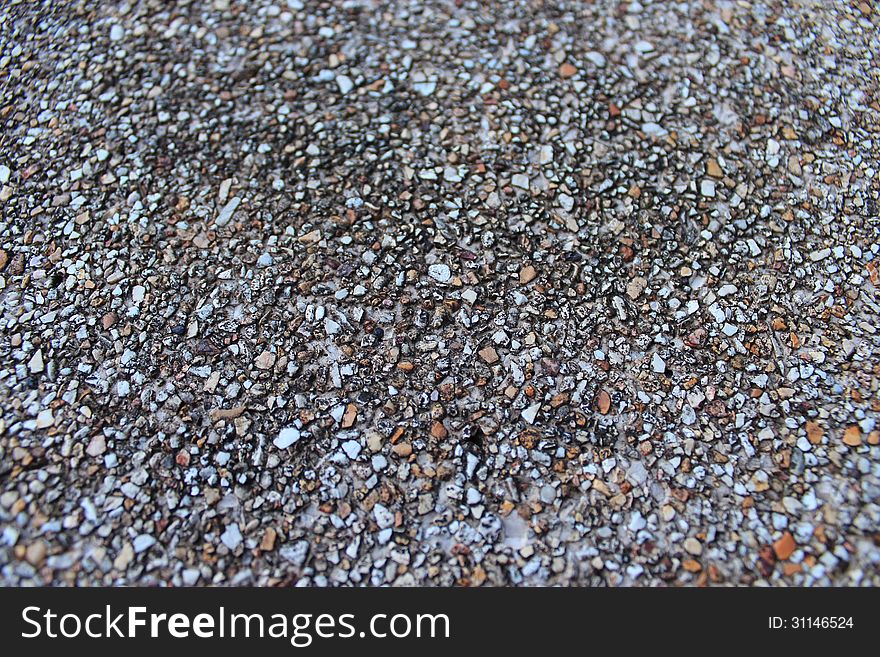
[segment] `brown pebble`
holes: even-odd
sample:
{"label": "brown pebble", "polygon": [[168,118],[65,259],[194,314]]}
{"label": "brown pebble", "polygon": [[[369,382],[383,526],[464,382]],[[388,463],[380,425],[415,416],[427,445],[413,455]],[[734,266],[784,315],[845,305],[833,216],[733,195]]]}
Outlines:
{"label": "brown pebble", "polygon": [[214,422],[227,419],[234,419],[240,416],[245,412],[246,408],[245,406],[239,406],[227,409],[218,408],[212,409],[209,413],[210,418]]}
{"label": "brown pebble", "polygon": [[401,442],[394,445],[391,449],[395,454],[401,457],[408,457],[412,452],[412,448],[410,444],[406,442]]}
{"label": "brown pebble", "polygon": [[860,428],[858,425],[854,424],[848,427],[844,432],[843,441],[847,446],[856,447],[862,444],[862,433]]}
{"label": "brown pebble", "polygon": [[493,364],[499,360],[496,350],[492,347],[489,346],[482,349],[478,352],[479,356],[488,364]]}
{"label": "brown pebble", "polygon": [[774,542],[773,549],[778,560],[787,560],[792,554],[797,546],[791,533],[786,531],[781,538]]}
{"label": "brown pebble", "polygon": [[610,409],[611,405],[611,399],[609,393],[604,390],[600,390],[596,397],[596,407],[599,412],[604,415],[608,413]]}
{"label": "brown pebble", "polygon": [[575,75],[579,71],[576,67],[569,63],[565,61],[559,68],[559,72],[560,76],[564,79],[570,78]]}
{"label": "brown pebble", "polygon": [[44,541],[37,541],[27,546],[25,553],[25,560],[33,566],[38,566],[42,564],[46,557],[47,553],[47,547]]}
{"label": "brown pebble", "polygon": [[345,413],[344,413],[341,424],[342,428],[349,428],[355,424],[357,416],[358,411],[358,407],[353,403],[349,403],[346,407]]}
{"label": "brown pebble", "polygon": [[818,444],[821,442],[823,435],[823,431],[818,422],[812,421],[808,421],[806,424],[806,431],[808,439],[812,444]]}
{"label": "brown pebble", "polygon": [[519,275],[519,281],[521,285],[527,284],[533,280],[537,277],[537,272],[533,266],[529,265],[520,270]]}
{"label": "brown pebble", "polygon": [[273,551],[275,543],[277,537],[277,533],[272,527],[268,527],[265,531],[262,538],[260,545],[260,550],[265,551]]}

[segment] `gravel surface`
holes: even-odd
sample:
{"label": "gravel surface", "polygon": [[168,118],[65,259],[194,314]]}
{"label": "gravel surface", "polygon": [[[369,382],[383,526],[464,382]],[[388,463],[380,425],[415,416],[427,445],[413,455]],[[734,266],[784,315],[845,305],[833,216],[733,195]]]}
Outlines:
{"label": "gravel surface", "polygon": [[0,570],[4,584],[457,585],[637,584],[880,585],[880,338],[878,181],[880,14],[874,2],[560,2],[223,0],[118,2],[29,0],[0,6],[0,402]]}

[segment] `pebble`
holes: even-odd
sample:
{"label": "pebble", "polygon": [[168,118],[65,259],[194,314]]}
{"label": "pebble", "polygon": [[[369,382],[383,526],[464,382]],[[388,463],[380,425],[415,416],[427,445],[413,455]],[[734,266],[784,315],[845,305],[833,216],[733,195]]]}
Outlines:
{"label": "pebble", "polygon": [[519,173],[513,175],[511,179],[511,184],[515,187],[525,190],[529,190],[530,184],[529,177],[524,174]]}
{"label": "pebble", "polygon": [[33,374],[37,374],[43,372],[44,368],[44,363],[41,349],[37,349],[34,353],[28,362],[27,366],[29,371]]}
{"label": "pebble", "polygon": [[219,228],[227,225],[241,202],[240,197],[234,197],[223,207],[215,220],[215,223]]}
{"label": "pebble", "polygon": [[395,521],[394,515],[388,508],[381,504],[378,503],[373,506],[373,515],[376,522],[380,529],[385,529],[393,526]]}
{"label": "pebble", "polygon": [[600,68],[604,68],[606,65],[606,59],[604,55],[598,52],[594,51],[590,51],[585,54],[585,57],[597,67]]}
{"label": "pebble", "polygon": [[297,428],[293,427],[286,427],[281,430],[278,435],[273,441],[273,444],[280,449],[285,449],[291,446],[300,440],[301,434]]}
{"label": "pebble", "polygon": [[277,359],[277,355],[265,349],[257,358],[255,362],[256,367],[263,370],[268,370],[273,367]]}
{"label": "pebble", "polygon": [[227,525],[224,531],[221,535],[221,540],[226,547],[230,550],[235,550],[244,540],[237,523],[232,523]]}
{"label": "pebble", "polygon": [[429,266],[428,273],[431,278],[440,283],[447,283],[452,279],[452,274],[449,266],[442,264],[434,264]]}
{"label": "pebble", "polygon": [[352,81],[348,76],[344,75],[336,75],[336,82],[340,92],[344,95],[349,93],[353,89],[354,85]]}
{"label": "pebble", "polygon": [[652,370],[656,373],[665,373],[666,369],[666,364],[662,357],[658,353],[653,353],[651,360],[651,364]]}
{"label": "pebble", "polygon": [[534,424],[536,418],[539,411],[541,407],[541,403],[536,403],[529,406],[524,410],[522,411],[521,416],[528,424]]}
{"label": "pebble", "polygon": [[627,284],[626,292],[629,297],[634,300],[638,298],[643,293],[647,286],[647,280],[642,277],[636,277]]}
{"label": "pebble", "polygon": [[37,415],[35,425],[37,429],[42,429],[50,427],[54,424],[54,417],[53,413],[51,409],[42,409]]}
{"label": "pebble", "polygon": [[156,540],[153,536],[146,534],[141,534],[136,537],[132,543],[132,546],[135,554],[141,554],[156,544]]}
{"label": "pebble", "polygon": [[683,544],[684,548],[688,553],[692,555],[697,556],[701,555],[703,551],[703,547],[701,543],[696,539],[692,537],[686,538]]}
{"label": "pebble", "polygon": [[478,353],[481,359],[487,364],[491,365],[499,361],[499,357],[496,351],[493,347],[489,346],[480,350]]}
{"label": "pebble", "polygon": [[342,443],[342,448],[346,455],[352,460],[357,459],[361,451],[361,446],[359,442],[355,440],[350,440]]}
{"label": "pebble", "polygon": [[534,280],[537,276],[537,272],[533,266],[529,265],[520,270],[519,275],[519,281],[521,285],[525,285],[529,283]]}

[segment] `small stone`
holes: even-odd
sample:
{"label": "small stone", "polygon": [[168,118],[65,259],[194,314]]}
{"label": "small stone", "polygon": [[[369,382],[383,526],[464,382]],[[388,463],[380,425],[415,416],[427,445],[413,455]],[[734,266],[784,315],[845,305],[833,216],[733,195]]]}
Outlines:
{"label": "small stone", "polygon": [[213,423],[221,420],[234,419],[242,415],[246,411],[246,406],[239,406],[226,409],[220,408],[213,409],[208,413]]}
{"label": "small stone", "polygon": [[234,551],[239,546],[243,540],[243,537],[237,523],[230,523],[220,537],[222,542],[230,551]]}
{"label": "small stone", "polygon": [[51,409],[44,409],[38,413],[35,426],[38,429],[48,428],[54,424],[54,419],[53,414]]}
{"label": "small stone", "polygon": [[139,554],[147,550],[155,544],[156,540],[153,536],[146,534],[141,534],[134,539],[133,544],[134,553]]}
{"label": "small stone", "polygon": [[537,277],[537,272],[533,266],[529,265],[520,270],[519,275],[519,281],[521,285],[527,284],[533,280]]}
{"label": "small stone", "polygon": [[537,415],[539,411],[541,406],[541,402],[539,402],[529,406],[521,412],[521,416],[526,422],[530,424],[534,424]]}
{"label": "small stone", "polygon": [[423,75],[420,79],[414,79],[413,87],[415,91],[421,95],[426,97],[430,96],[435,92],[437,84],[436,81],[425,79]]}
{"label": "small stone", "polygon": [[273,444],[280,449],[285,449],[296,443],[300,439],[301,435],[300,431],[295,427],[286,427],[280,431],[278,436],[273,440]]}
{"label": "small stone", "polygon": [[448,283],[451,279],[452,275],[449,266],[442,264],[431,264],[428,269],[428,273],[431,278],[440,283]]}
{"label": "small stone", "polygon": [[110,30],[109,37],[111,41],[116,42],[121,41],[124,37],[125,32],[122,26],[118,24],[113,24]]}
{"label": "small stone", "polygon": [[348,76],[344,75],[336,75],[336,82],[340,92],[344,95],[349,93],[353,89],[354,85],[352,81]]}
{"label": "small stone", "polygon": [[852,424],[844,431],[843,441],[847,446],[856,447],[862,444],[862,433],[858,424]]}
{"label": "small stone", "polygon": [[787,560],[793,553],[797,546],[795,540],[790,532],[786,531],[773,545],[773,549],[778,560]]}
{"label": "small stone", "polygon": [[697,561],[693,559],[684,559],[682,562],[682,568],[688,572],[693,573],[699,573],[702,569],[702,565]]}
{"label": "small stone", "polygon": [[395,519],[394,515],[388,508],[381,504],[378,503],[373,506],[373,515],[379,528],[382,529],[390,528],[394,525]]}
{"label": "small stone", "polygon": [[596,397],[596,407],[599,412],[604,415],[608,413],[610,409],[611,405],[611,398],[608,392],[604,390],[600,390]]}
{"label": "small stone", "polygon": [[478,351],[478,354],[482,360],[486,363],[490,365],[495,363],[500,359],[494,347],[488,346]]}
{"label": "small stone", "polygon": [[809,442],[815,445],[819,444],[824,436],[824,432],[818,422],[814,421],[807,421],[806,426],[806,431]]}
{"label": "small stone", "polygon": [[441,421],[434,421],[431,428],[431,434],[433,438],[439,439],[443,439],[447,437],[448,433],[447,429]]}
{"label": "small stone", "polygon": [[355,424],[358,412],[358,407],[352,403],[346,405],[344,414],[341,421],[342,428],[350,428]]}
{"label": "small stone", "polygon": [[666,369],[666,364],[663,358],[659,354],[655,352],[652,356],[651,363],[652,370],[656,373],[660,374],[665,373]]}
{"label": "small stone", "polygon": [[383,436],[378,431],[368,431],[366,435],[366,443],[371,452],[376,453],[380,451],[384,442]]}
{"label": "small stone", "polygon": [[685,403],[682,408],[682,411],[680,417],[681,420],[684,425],[689,426],[693,425],[697,420],[697,415],[693,407],[689,404]]}
{"label": "small stone", "polygon": [[121,549],[114,560],[113,566],[116,570],[123,571],[129,566],[135,555],[134,550],[131,543],[126,542]]}
{"label": "small stone", "polygon": [[513,175],[511,179],[511,184],[515,187],[525,190],[529,190],[529,178],[527,175],[520,173]]}
{"label": "small stone", "polygon": [[223,208],[215,220],[215,225],[222,227],[228,224],[241,201],[240,197],[234,197]]}
{"label": "small stone", "polygon": [[255,362],[257,368],[264,370],[270,369],[275,365],[277,355],[265,349],[257,358]]}
{"label": "small stone", "polygon": [[715,188],[715,183],[710,180],[704,180],[701,182],[700,189],[701,195],[707,197],[715,197],[716,193]]}
{"label": "small stone", "polygon": [[714,178],[722,178],[724,174],[716,159],[710,158],[707,163],[706,170],[706,174]]}
{"label": "small stone", "polygon": [[86,453],[90,456],[95,457],[101,456],[106,450],[106,443],[103,434],[99,433],[92,437],[86,449]]}
{"label": "small stone", "polygon": [[349,440],[342,443],[341,448],[345,453],[348,458],[354,460],[358,457],[362,450],[360,443],[356,440]]}
{"label": "small stone", "polygon": [[33,566],[38,567],[43,563],[47,555],[47,546],[45,542],[41,540],[38,540],[28,545],[25,551],[25,560]]}
{"label": "small stone", "polygon": [[701,554],[703,550],[703,546],[695,537],[690,537],[684,540],[683,546],[686,551],[690,554],[697,556]]}
{"label": "small stone", "polygon": [[567,212],[571,212],[574,207],[574,198],[569,195],[564,193],[560,193],[558,197],[558,201],[561,208]]}
{"label": "small stone", "polygon": [[400,457],[405,458],[412,454],[412,447],[410,443],[406,442],[399,442],[390,449],[393,453]]}
{"label": "small stone", "polygon": [[39,348],[33,355],[27,364],[29,371],[33,374],[41,373],[44,369],[44,363],[41,350]]}
{"label": "small stone", "polygon": [[604,68],[606,65],[606,59],[604,55],[596,51],[589,52],[584,56],[598,68]]}
{"label": "small stone", "polygon": [[636,277],[627,284],[626,292],[630,299],[634,300],[638,298],[647,287],[647,280],[643,277]]}
{"label": "small stone", "polygon": [[265,552],[274,550],[277,534],[276,530],[269,526],[265,531],[261,540],[260,547],[259,545],[260,550]]}
{"label": "small stone", "polygon": [[566,62],[559,66],[559,74],[563,79],[567,79],[572,77],[577,74],[578,70],[575,66],[567,62]]}
{"label": "small stone", "polygon": [[310,546],[308,540],[302,540],[285,546],[279,549],[278,553],[280,557],[291,563],[295,566],[300,567],[304,565],[308,557]]}

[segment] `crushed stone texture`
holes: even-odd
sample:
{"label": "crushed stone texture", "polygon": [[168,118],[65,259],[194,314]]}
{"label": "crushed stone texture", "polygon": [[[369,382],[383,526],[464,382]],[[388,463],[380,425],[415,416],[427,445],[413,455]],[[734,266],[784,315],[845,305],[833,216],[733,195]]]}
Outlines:
{"label": "crushed stone texture", "polygon": [[560,2],[223,0],[116,2],[59,0],[51,3],[4,2],[0,8],[0,576],[4,584],[273,585],[880,585],[880,309],[878,305],[880,16],[874,2]]}

